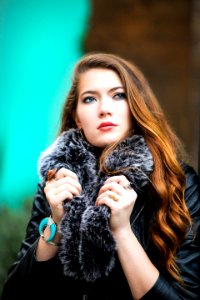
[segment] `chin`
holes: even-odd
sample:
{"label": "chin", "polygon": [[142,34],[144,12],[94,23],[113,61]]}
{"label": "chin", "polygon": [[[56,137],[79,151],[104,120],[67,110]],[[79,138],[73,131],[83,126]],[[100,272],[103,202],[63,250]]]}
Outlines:
{"label": "chin", "polygon": [[112,144],[113,143],[117,142],[120,138],[119,137],[117,138],[113,138],[105,139],[101,141],[96,141],[96,143],[94,143],[94,140],[92,144],[97,147],[102,148],[104,148]]}

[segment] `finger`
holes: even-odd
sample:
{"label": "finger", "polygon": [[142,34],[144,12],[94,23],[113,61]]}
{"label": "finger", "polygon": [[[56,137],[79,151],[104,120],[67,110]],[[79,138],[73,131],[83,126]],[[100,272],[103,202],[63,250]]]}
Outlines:
{"label": "finger", "polygon": [[61,186],[59,185],[63,185],[67,184],[70,185],[78,191],[78,195],[81,192],[82,188],[79,182],[73,178],[68,176],[60,179],[58,179],[58,180],[54,182],[54,186],[57,187]]}
{"label": "finger", "polygon": [[67,190],[62,190],[64,191],[59,191],[57,194],[57,200],[59,201],[72,200],[74,196],[72,193]]}
{"label": "finger", "polygon": [[131,189],[131,185],[130,181],[126,178],[127,177],[123,175],[119,175],[117,176],[113,176],[109,178],[105,181],[105,183],[114,182],[116,182],[122,186],[126,189]]}
{"label": "finger", "polygon": [[109,198],[116,202],[120,201],[119,200],[118,195],[114,194],[116,193],[111,193],[111,191],[108,195]]}
{"label": "finger", "polygon": [[52,170],[48,170],[47,177],[47,181],[51,181],[51,180],[55,179],[55,175],[57,171],[57,169],[50,169]]}
{"label": "finger", "polygon": [[74,172],[70,170],[65,168],[62,168],[60,169],[56,172],[55,177],[56,179],[60,179],[67,176],[71,177],[78,181],[78,177],[77,176]]}
{"label": "finger", "polygon": [[49,204],[53,207],[57,207],[59,203],[62,204],[63,204],[64,201],[69,201],[73,199],[73,195],[68,191],[66,190],[59,192],[55,190],[51,190],[50,192],[46,194],[47,200],[48,198]]}
{"label": "finger", "polygon": [[116,202],[119,202],[114,200],[108,196],[104,196],[106,197],[98,197],[95,204],[96,204],[96,206],[106,205],[107,206],[110,208],[113,208],[118,206],[118,203]]}
{"label": "finger", "polygon": [[73,196],[79,195],[80,193],[80,191],[74,186],[70,183],[66,182],[67,183],[61,184],[55,187],[55,191],[58,193],[59,193],[66,190],[66,191],[70,192]]}
{"label": "finger", "polygon": [[121,185],[114,181],[113,182],[109,182],[105,184],[100,188],[99,192],[98,196],[99,195],[107,191],[111,191],[115,192],[120,195],[122,195],[124,193],[124,189]]}
{"label": "finger", "polygon": [[100,195],[98,197],[96,201],[98,201],[104,198],[109,198],[116,202],[118,202],[121,198],[122,197],[118,194],[112,191],[108,190],[106,191]]}

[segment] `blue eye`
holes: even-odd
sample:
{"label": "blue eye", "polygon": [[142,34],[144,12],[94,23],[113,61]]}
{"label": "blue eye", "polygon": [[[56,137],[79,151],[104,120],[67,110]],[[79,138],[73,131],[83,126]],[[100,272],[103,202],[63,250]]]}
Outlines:
{"label": "blue eye", "polygon": [[90,96],[87,97],[86,96],[83,100],[83,103],[90,103],[96,100],[94,97]]}
{"label": "blue eye", "polygon": [[126,96],[127,95],[123,92],[119,92],[121,93],[118,93],[114,95],[114,99],[120,100],[123,99],[127,99]]}

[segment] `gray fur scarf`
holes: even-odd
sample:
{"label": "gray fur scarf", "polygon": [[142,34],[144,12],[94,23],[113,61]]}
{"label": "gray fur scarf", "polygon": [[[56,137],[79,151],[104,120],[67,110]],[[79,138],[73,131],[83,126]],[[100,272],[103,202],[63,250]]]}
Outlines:
{"label": "gray fur scarf", "polygon": [[[80,195],[73,198],[73,200],[64,204],[65,213],[60,225],[62,234],[61,244],[58,256],[64,268],[64,274],[77,279],[77,278],[92,282],[104,275],[108,275],[113,268],[115,263],[115,258],[116,244],[109,229],[109,223],[110,211],[107,206],[95,206],[97,195],[100,188],[109,176],[99,170],[97,156],[95,152],[95,148],[83,139],[78,129],[71,129],[62,133],[48,149],[41,153],[38,163],[38,171],[41,178],[45,181],[47,177],[47,172],[51,169],[64,167],[76,173],[83,190]],[[148,148],[143,137],[135,134],[122,141],[118,146],[106,159],[106,165],[110,171],[117,170],[128,167],[129,169],[120,173],[125,175],[137,193],[141,192],[143,187],[147,184],[149,176],[153,169],[153,161],[151,153]]]}

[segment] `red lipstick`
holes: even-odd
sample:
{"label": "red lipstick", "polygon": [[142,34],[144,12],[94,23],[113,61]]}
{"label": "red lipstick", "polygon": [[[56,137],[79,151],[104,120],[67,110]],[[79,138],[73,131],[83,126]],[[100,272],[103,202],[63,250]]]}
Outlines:
{"label": "red lipstick", "polygon": [[109,130],[116,126],[117,126],[117,125],[111,122],[102,122],[98,127],[98,129],[103,130]]}

